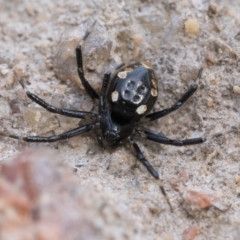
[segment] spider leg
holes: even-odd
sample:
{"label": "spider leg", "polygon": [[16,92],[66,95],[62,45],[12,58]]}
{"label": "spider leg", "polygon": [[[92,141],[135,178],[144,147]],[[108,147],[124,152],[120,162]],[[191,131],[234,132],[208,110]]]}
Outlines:
{"label": "spider leg", "polygon": [[21,80],[19,81],[24,90],[25,90],[28,97],[29,98],[36,103],[50,112],[55,113],[69,117],[85,119],[97,117],[99,115],[91,112],[90,112],[74,110],[58,108],[51,105],[46,102],[34,94],[28,91],[23,81]]}
{"label": "spider leg", "polygon": [[133,148],[136,156],[139,161],[146,167],[148,171],[158,182],[158,184],[162,193],[166,200],[171,210],[172,212],[173,210],[173,209],[169,199],[166,193],[161,180],[160,180],[158,172],[155,170],[149,162],[143,155],[139,147],[132,137],[131,136],[127,138],[129,142]]}
{"label": "spider leg", "polygon": [[197,144],[203,143],[206,139],[204,138],[194,138],[182,140],[179,140],[171,139],[167,137],[161,133],[154,132],[149,130],[142,130],[136,129],[136,131],[140,136],[142,138],[148,139],[148,140],[164,144],[177,146],[181,146]]}
{"label": "spider leg", "polygon": [[85,78],[84,75],[83,65],[83,61],[82,54],[81,45],[78,45],[76,49],[76,56],[78,72],[79,77],[85,89],[89,95],[92,99],[98,99],[99,97],[97,93],[96,92]]}
{"label": "spider leg", "polygon": [[100,114],[104,111],[106,107],[105,104],[105,100],[107,89],[109,82],[111,73],[109,72],[107,73],[105,73],[104,76],[102,86],[101,93],[99,97],[99,112]]}
{"label": "spider leg", "polygon": [[[160,111],[149,114],[144,118],[143,119],[141,122],[142,123],[150,122],[158,119],[163,117],[180,108],[187,100],[188,99],[194,94],[197,89],[198,84],[194,84],[189,88],[179,100],[174,103],[172,107],[164,109]],[[201,68],[198,73],[197,78],[198,79],[200,79],[203,69]]]}
{"label": "spider leg", "polygon": [[197,89],[197,84],[193,84],[186,93],[176,102],[174,104],[172,107],[164,109],[160,111],[149,114],[142,120],[145,122],[150,122],[156,120],[165,116],[176,110],[181,107],[184,102],[193,95],[193,94]]}
{"label": "spider leg", "polygon": [[35,136],[31,136],[23,137],[23,138],[13,135],[12,135],[7,136],[16,139],[22,139],[23,141],[30,142],[55,142],[55,141],[67,139],[78,135],[89,131],[93,129],[94,128],[99,127],[99,124],[97,123],[93,124],[84,125],[82,126],[68,131],[58,135],[48,136],[50,137]]}

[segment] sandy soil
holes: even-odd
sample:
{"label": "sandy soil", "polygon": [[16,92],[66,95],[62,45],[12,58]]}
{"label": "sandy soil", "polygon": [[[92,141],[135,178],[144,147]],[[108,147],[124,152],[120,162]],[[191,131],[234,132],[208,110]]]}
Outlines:
{"label": "sandy soil", "polygon": [[[238,0],[228,1],[224,0],[216,1],[187,0],[175,1],[126,1],[122,0],[78,1],[69,0],[61,1],[49,1],[40,0],[36,2],[5,0],[0,0],[0,131],[23,136],[34,134],[41,135],[58,134],[79,125],[79,120],[67,119],[47,112],[27,98],[18,82],[19,78],[23,79],[29,90],[49,102],[64,107],[70,107],[81,110],[90,111],[93,104],[81,86],[76,75],[74,57],[74,49],[89,29],[92,31],[83,46],[86,72],[86,76],[98,92],[104,72],[123,62],[150,60],[156,74],[159,87],[159,95],[154,110],[170,107],[194,83],[198,83],[198,90],[179,110],[147,126],[153,130],[163,133],[170,138],[183,139],[198,137],[205,137],[207,141],[200,145],[177,147],[157,144],[141,139],[137,140],[145,156],[160,173],[167,193],[175,211],[171,212],[156,184],[145,168],[137,162],[128,146],[123,146],[115,151],[103,150],[98,146],[95,133],[87,134],[64,141],[46,144],[33,144],[2,137],[0,143],[1,160],[6,161],[10,157],[26,148],[37,147],[57,150],[63,161],[73,168],[78,165],[77,171],[79,182],[79,189],[85,188],[89,198],[97,199],[105,205],[103,232],[106,239],[240,239],[240,170],[239,166],[240,106],[239,58],[240,54],[240,5]],[[195,80],[200,67],[204,69],[201,79]],[[95,27],[84,23],[87,19],[91,22],[96,21]],[[95,210],[96,218],[102,217],[103,212]],[[225,209],[231,204],[230,209],[224,213],[215,208]],[[92,200],[92,208],[96,208]],[[190,195],[195,191],[196,195]]]}

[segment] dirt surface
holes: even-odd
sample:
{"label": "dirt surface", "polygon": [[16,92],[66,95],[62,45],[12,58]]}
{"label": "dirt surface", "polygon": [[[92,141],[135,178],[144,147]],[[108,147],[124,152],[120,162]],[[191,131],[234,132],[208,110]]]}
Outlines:
{"label": "dirt surface", "polygon": [[[74,60],[74,49],[78,43],[83,44],[84,65],[86,76],[98,92],[104,72],[124,62],[148,60],[152,63],[159,84],[159,95],[153,111],[170,107],[194,83],[198,83],[198,90],[179,110],[147,126],[151,129],[163,133],[170,138],[183,139],[198,137],[207,138],[203,144],[183,147],[162,145],[141,139],[136,140],[145,156],[160,173],[167,193],[175,211],[171,212],[158,187],[144,167],[137,162],[128,145],[121,147],[114,151],[101,149],[98,145],[96,135],[93,133],[54,143],[32,144],[4,137],[0,138],[1,161],[7,161],[10,157],[26,148],[56,149],[64,162],[72,168],[76,169],[79,181],[79,191],[85,190],[90,199],[98,199],[105,207],[104,213],[94,202],[89,200],[97,219],[102,218],[104,223],[100,229],[105,239],[197,239],[240,239],[240,170],[239,166],[240,106],[239,58],[240,54],[240,5],[238,0],[204,1],[197,0],[167,1],[106,1],[75,1],[71,0],[59,1],[0,1],[0,132],[19,136],[34,135],[53,135],[77,127],[80,121],[74,119],[69,119],[49,113],[27,98],[18,81],[22,79],[30,91],[49,102],[58,106],[90,111],[94,104],[83,89],[76,75],[76,64]],[[201,78],[196,80],[199,68],[204,68]],[[84,43],[83,38],[89,30],[91,32]],[[231,203],[229,210],[223,213],[217,209],[227,209]]]}

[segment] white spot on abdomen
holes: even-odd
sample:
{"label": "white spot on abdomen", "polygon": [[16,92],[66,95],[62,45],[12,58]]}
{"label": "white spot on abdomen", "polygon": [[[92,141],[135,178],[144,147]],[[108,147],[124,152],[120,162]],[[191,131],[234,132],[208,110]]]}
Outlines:
{"label": "white spot on abdomen", "polygon": [[114,102],[118,101],[119,95],[119,94],[116,90],[112,92],[111,96],[112,102]]}
{"label": "white spot on abdomen", "polygon": [[154,97],[156,97],[158,93],[156,89],[152,88],[151,91],[151,95]]}
{"label": "white spot on abdomen", "polygon": [[117,74],[119,78],[125,79],[127,76],[127,72],[126,71],[122,71]]}
{"label": "white spot on abdomen", "polygon": [[151,81],[154,88],[157,89],[158,85],[157,86],[157,81],[154,79],[151,80]]}
{"label": "white spot on abdomen", "polygon": [[147,108],[147,106],[146,105],[143,105],[139,106],[136,110],[136,112],[140,115],[144,114],[146,112]]}

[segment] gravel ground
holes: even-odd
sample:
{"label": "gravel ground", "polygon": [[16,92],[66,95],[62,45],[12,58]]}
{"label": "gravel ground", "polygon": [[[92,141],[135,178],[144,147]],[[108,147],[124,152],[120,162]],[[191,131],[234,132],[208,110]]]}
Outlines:
{"label": "gravel ground", "polygon": [[[167,193],[175,211],[171,212],[156,184],[146,170],[136,161],[128,145],[113,150],[103,150],[98,146],[95,134],[88,134],[54,143],[33,144],[2,137],[0,142],[1,160],[6,161],[10,157],[26,148],[41,148],[44,155],[44,149],[56,149],[64,162],[72,168],[76,168],[79,181],[79,191],[85,188],[91,207],[94,209],[92,219],[100,219],[103,215],[91,199],[98,199],[105,207],[102,229],[103,239],[197,239],[240,239],[240,170],[238,161],[240,152],[239,148],[240,124],[239,112],[240,106],[239,58],[240,54],[240,5],[238,0],[229,1],[223,0],[217,1],[185,0],[177,1],[133,0],[128,3],[122,0],[76,1],[71,0],[59,1],[8,1],[0,0],[0,118],[1,122],[0,131],[21,136],[32,135],[48,135],[57,134],[77,126],[80,121],[50,114],[27,98],[18,81],[22,78],[29,90],[49,102],[57,106],[89,111],[95,105],[83,90],[76,73],[74,49],[78,43],[82,43],[86,76],[98,92],[101,85],[103,73],[123,62],[149,60],[152,64],[159,84],[159,95],[154,110],[170,107],[194,83],[198,83],[198,90],[179,110],[147,126],[153,130],[163,133],[170,138],[183,139],[198,137],[205,137],[207,141],[199,145],[180,147],[162,145],[139,139],[138,143],[145,156],[160,173]],[[201,79],[196,79],[199,68],[204,68]],[[81,39],[90,31],[85,42]],[[230,206],[227,211],[221,212]]]}

